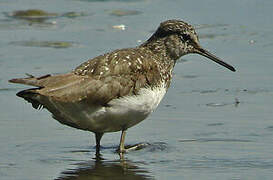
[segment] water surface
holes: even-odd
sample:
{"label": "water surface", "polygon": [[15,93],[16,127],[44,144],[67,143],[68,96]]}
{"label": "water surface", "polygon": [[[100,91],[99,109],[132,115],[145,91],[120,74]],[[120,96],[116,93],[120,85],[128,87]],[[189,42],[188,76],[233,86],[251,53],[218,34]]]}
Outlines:
{"label": "water surface", "polygon": [[[0,179],[20,180],[25,179],[93,179],[175,179],[272,179],[273,173],[273,118],[273,61],[272,2],[264,0],[240,1],[222,1],[210,0],[206,1],[122,0],[82,0],[36,1],[32,0],[18,1],[1,0],[0,5],[0,146]],[[141,142],[149,144],[144,149],[126,154],[123,162],[115,152],[119,142],[120,133],[105,134],[102,140],[102,159],[95,159],[94,137],[92,133],[81,131],[64,126],[52,119],[46,110],[36,111],[30,104],[15,96],[16,92],[23,90],[26,86],[7,83],[8,79],[25,76],[25,73],[40,75],[51,73],[66,73],[87,59],[118,48],[133,47],[146,40],[162,21],[174,18],[183,19],[196,27],[202,45],[215,54],[236,67],[237,72],[233,73],[198,55],[186,55],[176,64],[172,85],[159,107],[151,116],[138,125],[128,130],[125,144],[135,144]],[[7,13],[28,9],[40,9],[48,12],[66,16],[49,17],[39,21],[9,17]],[[121,25],[126,28],[112,28]]]}

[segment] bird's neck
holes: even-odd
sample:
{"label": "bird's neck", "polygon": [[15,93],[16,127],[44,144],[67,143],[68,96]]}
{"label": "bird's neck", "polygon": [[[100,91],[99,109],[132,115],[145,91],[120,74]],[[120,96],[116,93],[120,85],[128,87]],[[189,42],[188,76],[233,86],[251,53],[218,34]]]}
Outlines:
{"label": "bird's neck", "polygon": [[176,43],[174,39],[174,37],[170,36],[161,38],[157,38],[153,36],[152,37],[142,44],[141,43],[140,47],[144,47],[149,49],[150,50],[155,54],[162,56],[165,60],[174,61],[174,64],[178,58],[179,59],[182,56],[178,48],[177,50],[178,45]]}
{"label": "bird's neck", "polygon": [[177,58],[172,57],[168,51],[168,47],[166,47],[165,40],[163,39],[156,39],[150,38],[150,39],[139,46],[141,48],[149,49],[154,55],[156,60],[158,61],[157,64],[159,65],[160,69],[160,73],[161,79],[167,84],[165,84],[167,88],[171,85],[170,84],[172,76],[172,72],[175,65],[176,61]]}
{"label": "bird's neck", "polygon": [[145,42],[139,46],[142,47],[143,47],[148,49],[152,51],[153,53],[169,59],[170,57],[170,59],[172,58],[168,55],[166,47],[164,43],[164,40],[162,39],[155,39],[151,38]]}

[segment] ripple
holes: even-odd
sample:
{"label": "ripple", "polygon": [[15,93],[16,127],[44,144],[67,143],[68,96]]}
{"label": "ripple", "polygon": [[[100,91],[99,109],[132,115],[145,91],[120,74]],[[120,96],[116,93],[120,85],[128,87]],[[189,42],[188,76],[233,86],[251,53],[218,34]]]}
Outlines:
{"label": "ripple", "polygon": [[0,163],[0,167],[1,169],[4,168],[11,168],[16,167],[16,164],[14,163]]}
{"label": "ripple", "polygon": [[202,39],[214,39],[218,37],[225,37],[229,35],[227,34],[200,34],[199,38]]}
{"label": "ripple", "polygon": [[239,107],[237,106],[241,103],[237,97],[236,99],[235,97],[234,102],[213,102],[205,104],[206,106],[211,107],[217,107],[232,106],[230,105],[237,107]]}
{"label": "ripple", "polygon": [[202,90],[201,89],[200,94],[202,94],[215,93],[219,91],[219,89],[215,89],[213,90]]}
{"label": "ripple", "polygon": [[[205,94],[222,93],[227,94],[238,95],[239,93],[246,94],[254,95],[259,94],[273,94],[273,89],[271,88],[260,87],[258,88],[243,88],[225,89],[218,88],[212,89],[195,89],[187,91],[182,92],[182,93],[189,94],[189,93],[192,94],[194,93]],[[197,78],[200,76],[196,75],[197,76],[193,75],[192,79],[193,78]],[[176,76],[179,77],[184,77],[182,76]],[[190,76],[189,78],[191,78]]]}
{"label": "ripple", "polygon": [[183,75],[180,77],[187,79],[191,79],[198,78],[200,76],[196,75]]}
{"label": "ripple", "polygon": [[[254,159],[246,158],[231,159],[223,158],[212,158],[204,157],[200,159],[193,159],[186,161],[183,162],[182,165],[180,165],[181,168],[200,169],[206,169],[211,168],[215,169],[230,168],[236,168],[238,171],[238,168],[248,168],[267,169],[272,169],[273,165],[273,163],[271,159],[266,159],[252,158]],[[226,171],[226,169],[224,169],[222,170]]]}
{"label": "ripple", "polygon": [[211,124],[207,124],[207,126],[221,126],[225,124],[223,123],[209,123]]}
{"label": "ripple", "polygon": [[20,89],[18,88],[0,88],[0,92],[3,91],[16,91]]}
{"label": "ripple", "polygon": [[273,126],[269,126],[265,128],[265,129],[269,131],[273,131]]}
{"label": "ripple", "polygon": [[89,153],[91,151],[89,150],[72,150],[68,152],[72,153]]}
{"label": "ripple", "polygon": [[171,104],[165,104],[164,107],[172,109],[177,109],[177,107]]}
{"label": "ripple", "polygon": [[195,25],[196,29],[204,29],[208,28],[213,29],[217,27],[227,27],[230,25],[226,24],[200,24],[196,26]]}
{"label": "ripple", "polygon": [[226,103],[222,102],[223,103],[207,103],[206,106],[213,107],[220,107],[230,105],[230,103]]}
{"label": "ripple", "polygon": [[148,151],[151,152],[166,151],[168,148],[168,144],[164,142],[155,142],[153,143],[149,143],[147,147]]}
{"label": "ripple", "polygon": [[252,94],[267,93],[272,93],[273,91],[272,89],[267,89],[260,88],[256,89],[237,89],[236,92],[245,93]]}
{"label": "ripple", "polygon": [[248,159],[243,158],[235,159],[217,158],[206,158],[206,157],[201,161],[192,161],[192,164],[193,166],[198,165],[199,167],[208,168],[217,168],[222,167],[227,168],[253,168],[266,169],[270,169],[273,167],[273,163],[272,160],[264,159],[252,159],[252,160],[248,158]]}
{"label": "ripple", "polygon": [[94,2],[126,2],[124,3],[136,2],[147,1],[145,0],[76,0],[79,1]]}
{"label": "ripple", "polygon": [[199,139],[183,139],[178,141],[181,142],[199,142],[203,143],[210,142],[240,142],[238,143],[242,142],[245,143],[249,142],[253,142],[255,141],[240,139],[235,139],[219,138],[201,138]]}

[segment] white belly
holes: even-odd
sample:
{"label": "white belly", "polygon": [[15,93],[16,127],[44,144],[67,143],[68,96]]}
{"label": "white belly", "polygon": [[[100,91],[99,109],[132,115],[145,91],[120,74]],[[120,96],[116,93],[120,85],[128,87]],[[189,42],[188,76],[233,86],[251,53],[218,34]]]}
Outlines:
{"label": "white belly", "polygon": [[77,125],[81,129],[88,130],[94,132],[113,132],[118,131],[129,128],[135,125],[145,119],[149,114],[155,110],[160,102],[166,93],[166,89],[163,85],[162,87],[154,88],[153,90],[150,88],[143,88],[139,90],[139,95],[128,96],[113,100],[108,103],[110,107],[95,106],[82,109],[83,108],[77,107],[73,108],[78,112],[69,113],[69,119],[65,118],[69,121]]}

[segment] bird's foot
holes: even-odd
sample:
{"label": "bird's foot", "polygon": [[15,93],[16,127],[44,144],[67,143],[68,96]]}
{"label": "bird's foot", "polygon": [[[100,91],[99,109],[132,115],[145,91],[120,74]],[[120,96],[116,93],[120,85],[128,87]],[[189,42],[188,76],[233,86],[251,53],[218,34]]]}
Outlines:
{"label": "bird's foot", "polygon": [[130,145],[125,146],[125,152],[134,151],[140,150],[148,146],[150,144],[146,143],[138,143],[140,144]]}
{"label": "bird's foot", "polygon": [[117,151],[119,154],[121,160],[124,160],[124,154],[129,152],[131,151],[135,151],[140,150],[144,148],[150,144],[147,143],[138,143],[140,144],[130,145],[125,146],[125,148],[123,149],[117,149]]}
{"label": "bird's foot", "polygon": [[135,151],[140,150],[148,146],[150,144],[146,143],[141,143],[137,144],[124,146],[126,147],[123,149],[118,148],[116,151],[119,153],[127,153],[131,151]]}

